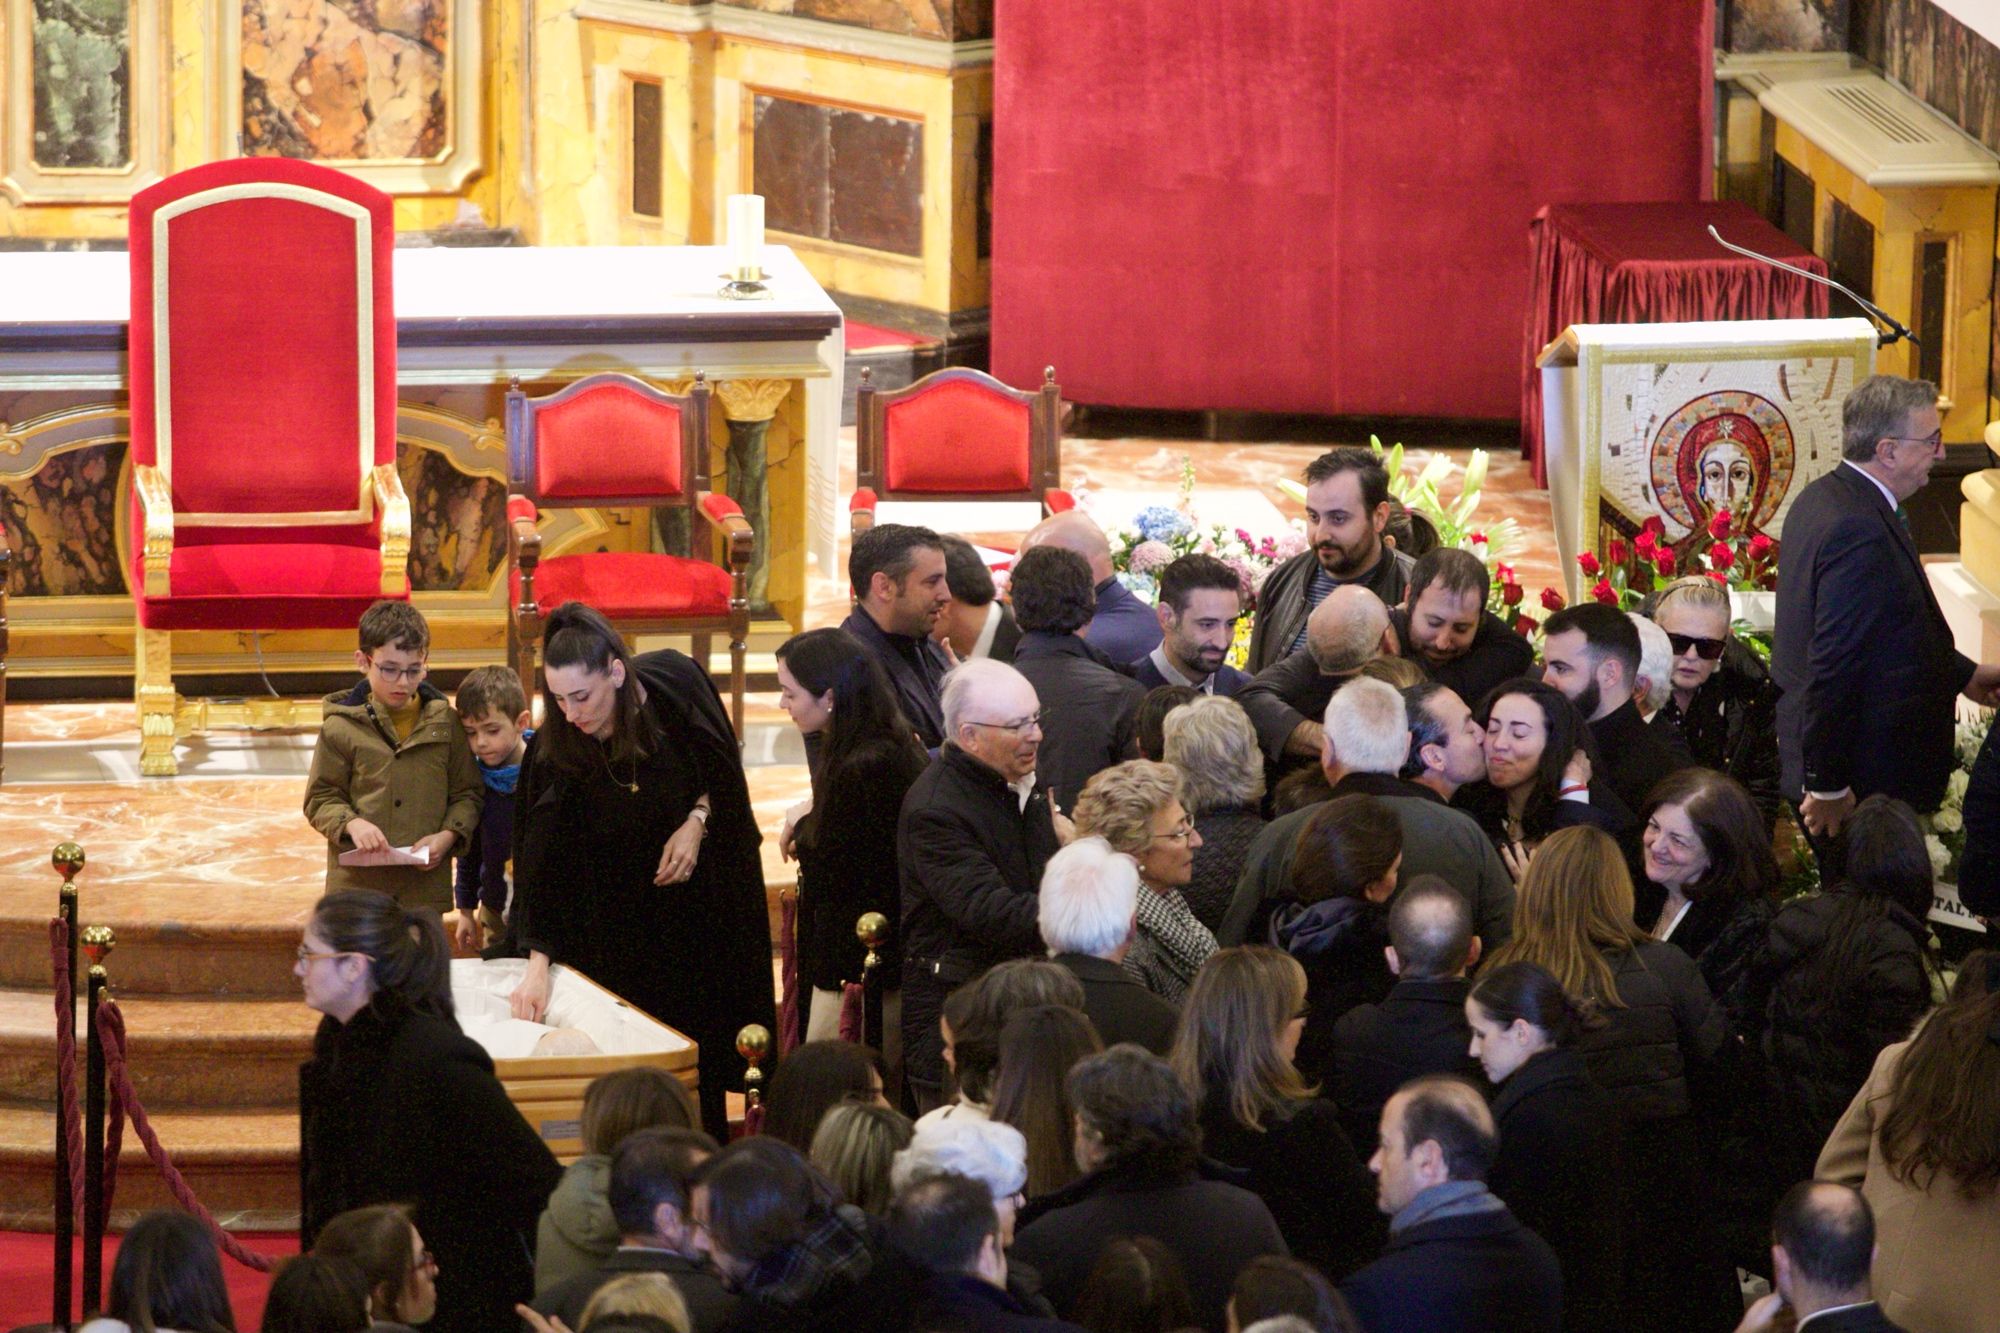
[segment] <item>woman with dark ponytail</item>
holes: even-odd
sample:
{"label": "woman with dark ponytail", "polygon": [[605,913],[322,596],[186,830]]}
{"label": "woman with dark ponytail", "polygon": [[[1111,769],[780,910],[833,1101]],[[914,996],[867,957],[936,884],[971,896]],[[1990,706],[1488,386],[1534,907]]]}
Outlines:
{"label": "woman with dark ponytail", "polygon": [[1506,963],[1483,972],[1464,1004],[1472,1035],[1470,1050],[1498,1090],[1491,1104],[1500,1133],[1500,1148],[1487,1183],[1523,1223],[1547,1240],[1562,1266],[1565,1333],[1595,1333],[1624,1327],[1622,1305],[1624,1234],[1622,1133],[1615,1105],[1591,1077],[1574,1044],[1584,1031],[1603,1025],[1595,1010],[1570,996],[1551,973],[1533,962]]}
{"label": "woman with dark ponytail", "polygon": [[[842,983],[860,981],[866,951],[855,935],[855,921],[866,912],[882,912],[890,922],[890,942],[884,949],[884,989],[894,993],[900,985],[899,909],[896,811],[928,759],[875,656],[843,628],[821,628],[793,636],[776,650],[780,703],[805,738],[811,765],[812,807],[794,823],[791,850],[800,862],[799,966],[811,998],[802,995],[801,1027],[808,1041],[837,1037]],[[883,1024],[885,1042],[894,1042],[900,1031],[899,1010],[888,1009]],[[892,1067],[899,1064],[896,1051],[884,1051]]]}
{"label": "woman with dark ponytail", "polygon": [[546,1012],[551,964],[572,967],[699,1043],[699,1101],[705,1129],[719,1139],[727,1137],[726,1092],[740,1086],[743,1066],[734,1049],[734,1034],[744,1023],[775,1024],[764,879],[738,740],[705,668],[672,649],[629,657],[623,638],[599,612],[577,601],[556,607],[545,622],[542,656],[545,716],[524,757],[517,785],[513,939],[530,963],[512,1002],[515,1017],[539,1021]]}
{"label": "woman with dark ponytail", "polygon": [[427,1326],[434,1333],[476,1333],[513,1326],[513,1305],[533,1295],[532,1249],[538,1215],[560,1174],[553,1156],[508,1099],[484,1050],[459,1031],[450,994],[450,948],[438,914],[429,908],[406,909],[381,891],[351,889],[322,897],[304,930],[295,967],[308,1006],[324,1015],[300,1078],[302,1247],[310,1249],[324,1223],[348,1209],[393,1202],[408,1206],[410,1221],[429,1244],[436,1267],[437,1314]]}

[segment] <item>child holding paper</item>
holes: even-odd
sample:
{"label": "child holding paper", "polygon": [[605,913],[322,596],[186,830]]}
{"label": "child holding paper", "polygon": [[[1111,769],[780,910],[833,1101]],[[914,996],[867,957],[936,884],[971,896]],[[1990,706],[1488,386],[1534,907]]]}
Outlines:
{"label": "child holding paper", "polygon": [[[464,729],[446,695],[424,681],[430,632],[422,614],[405,601],[381,600],[369,607],[359,622],[357,661],[364,680],[324,700],[322,733],[315,750],[304,806],[305,815],[329,842],[327,892],[370,887],[391,894],[406,907],[430,907],[442,914],[452,906],[450,856],[469,842],[481,818],[482,783]],[[423,864],[354,866],[340,864],[343,852],[380,853],[407,847],[425,858]]]}

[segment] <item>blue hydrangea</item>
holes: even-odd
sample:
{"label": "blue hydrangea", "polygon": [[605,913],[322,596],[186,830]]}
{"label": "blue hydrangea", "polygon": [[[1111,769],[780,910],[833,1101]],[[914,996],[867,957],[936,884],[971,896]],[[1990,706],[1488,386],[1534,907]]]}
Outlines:
{"label": "blue hydrangea", "polygon": [[1140,511],[1134,520],[1134,525],[1145,539],[1159,541],[1169,541],[1192,531],[1192,524],[1186,515],[1170,507],[1155,505]]}

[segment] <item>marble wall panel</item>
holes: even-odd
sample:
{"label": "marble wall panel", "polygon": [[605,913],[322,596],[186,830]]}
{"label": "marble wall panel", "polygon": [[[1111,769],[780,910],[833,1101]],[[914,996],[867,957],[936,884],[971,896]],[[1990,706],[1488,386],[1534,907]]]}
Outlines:
{"label": "marble wall panel", "polygon": [[439,154],[450,140],[446,101],[449,0],[242,0],[242,144],[246,154],[346,160],[423,159]]}
{"label": "marble wall panel", "polygon": [[772,229],[805,236],[826,237],[830,231],[829,152],[826,106],[761,94],[755,100],[753,179],[755,192],[765,197],[766,225]]}
{"label": "marble wall panel", "polygon": [[1846,50],[1850,21],[1850,0],[1720,0],[1718,7],[1718,45],[1736,52],[1813,52]]}
{"label": "marble wall panel", "polygon": [[992,35],[993,0],[721,0],[732,7],[813,18],[889,33],[963,41]]}
{"label": "marble wall panel", "polygon": [[33,0],[33,155],[37,166],[76,169],[118,169],[131,161],[130,80],[131,0]]}
{"label": "marble wall panel", "polygon": [[415,591],[487,591],[507,559],[506,484],[496,478],[463,474],[435,449],[406,446],[399,452],[398,467],[412,510],[412,544],[408,572]]}
{"label": "marble wall panel", "polygon": [[1855,0],[1852,48],[1990,149],[2000,154],[2000,50],[1927,0]]}
{"label": "marble wall panel", "polygon": [[127,586],[117,555],[116,542],[118,493],[116,483],[126,450],[123,443],[82,447],[52,456],[30,476],[0,482],[0,528],[5,530],[14,555],[7,581],[9,594],[40,596],[121,595]]}
{"label": "marble wall panel", "polygon": [[923,125],[915,120],[836,109],[829,116],[829,187],[831,196],[829,240],[918,257],[923,252]]}

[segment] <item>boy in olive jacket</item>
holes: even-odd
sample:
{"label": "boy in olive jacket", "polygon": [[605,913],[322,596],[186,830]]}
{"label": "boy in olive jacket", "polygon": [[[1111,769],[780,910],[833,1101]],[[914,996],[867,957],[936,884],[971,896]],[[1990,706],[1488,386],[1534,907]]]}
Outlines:
{"label": "boy in olive jacket", "polygon": [[[441,914],[452,907],[450,856],[468,844],[481,816],[482,784],[461,721],[444,694],[423,681],[430,634],[424,616],[406,601],[381,600],[360,617],[357,664],[365,676],[353,689],[327,696],[304,804],[305,815],[328,842],[327,892],[368,887],[391,894],[406,907],[432,907]],[[429,850],[429,866],[340,866],[342,852],[415,846]]]}

